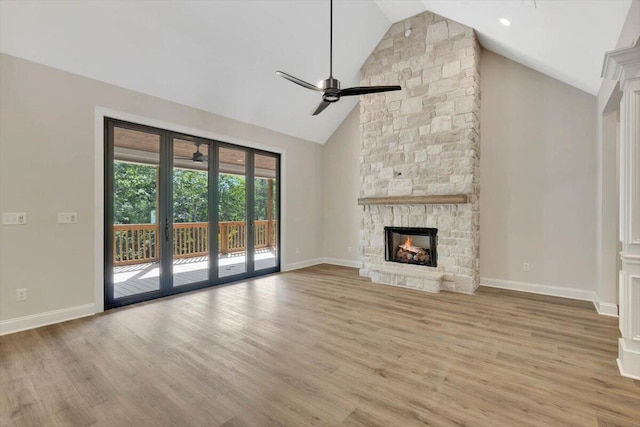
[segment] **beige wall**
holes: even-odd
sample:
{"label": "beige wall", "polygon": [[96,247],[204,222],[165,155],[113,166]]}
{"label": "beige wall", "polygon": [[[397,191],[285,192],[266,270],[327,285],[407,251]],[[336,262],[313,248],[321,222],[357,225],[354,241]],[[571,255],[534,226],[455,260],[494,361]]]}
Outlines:
{"label": "beige wall", "polygon": [[[596,97],[488,51],[483,51],[481,63],[481,89],[482,95],[481,118],[481,277],[485,278],[594,291],[596,283],[596,134],[595,123]],[[523,262],[530,263],[530,272],[523,272]]]}
{"label": "beige wall", "polygon": [[[94,215],[94,157],[95,133],[94,110],[98,106],[247,141],[285,151],[286,199],[286,225],[285,258],[288,265],[322,257],[321,222],[322,218],[321,191],[322,146],[268,130],[23,60],[3,54],[0,58],[0,212],[27,212],[28,224],[24,226],[0,226],[0,320],[4,320],[87,304],[94,303]],[[59,211],[77,211],[80,219],[78,225],[58,225],[56,215]],[[16,288],[28,288],[28,301],[15,302]]]}
{"label": "beige wall", "polygon": [[360,109],[358,104],[323,146],[323,159],[324,163],[323,172],[323,232],[324,256],[334,261],[339,260],[351,265],[356,266],[359,260],[360,218],[359,213],[361,208],[357,204],[360,183],[359,172],[360,140],[360,128],[359,123]]}
{"label": "beige wall", "polygon": [[[359,183],[359,107],[354,109],[323,147],[313,143],[5,55],[0,55],[0,212],[27,211],[29,223],[23,227],[0,226],[0,321],[94,302],[94,107],[98,106],[271,146],[286,152],[286,263],[290,265],[324,257],[357,263],[360,227],[357,200]],[[591,117],[597,116],[594,97],[490,52],[484,51],[481,63],[482,116],[481,193],[481,271],[482,277],[591,290],[596,287],[596,202],[595,195],[596,131]],[[57,211],[77,211],[81,222],[76,225],[57,225],[55,216]],[[28,287],[29,300],[15,303],[15,289]],[[524,260],[532,264],[529,274],[521,271]],[[599,101],[609,93],[605,83]]]}

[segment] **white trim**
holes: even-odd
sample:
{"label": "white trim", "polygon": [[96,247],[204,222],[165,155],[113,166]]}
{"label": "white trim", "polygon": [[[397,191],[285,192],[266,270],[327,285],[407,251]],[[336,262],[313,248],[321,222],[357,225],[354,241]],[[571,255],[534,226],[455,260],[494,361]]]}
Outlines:
{"label": "white trim", "polygon": [[[95,157],[94,168],[94,207],[95,211],[94,220],[94,284],[95,306],[96,312],[104,312],[104,257],[103,252],[104,242],[103,238],[104,196],[103,180],[104,156],[104,118],[111,118],[204,138],[222,141],[241,146],[277,153],[281,155],[280,162],[280,243],[281,265],[286,266],[283,271],[302,267],[289,268],[286,263],[286,189],[287,181],[286,177],[287,165],[286,150],[282,148],[203,130],[121,111],[113,110],[105,107],[95,106],[95,130],[94,153]],[[302,263],[293,263],[293,267]]]}
{"label": "white trim", "polygon": [[618,308],[617,304],[613,303],[601,302],[597,294],[594,294],[593,302],[597,312],[601,315],[609,316],[614,317],[618,317]]}
{"label": "white trim", "polygon": [[480,278],[480,286],[481,286],[512,290],[559,297],[588,301],[594,301],[595,291],[565,287],[561,287],[537,284],[488,278]]}
{"label": "white trim", "polygon": [[93,315],[96,313],[96,306],[92,303],[68,308],[62,309],[36,314],[11,319],[0,322],[0,335],[4,335],[26,330],[62,322]]}
{"label": "white trim", "polygon": [[99,108],[95,108],[95,117],[94,166],[94,303],[96,312],[104,312],[104,115]]}
{"label": "white trim", "polygon": [[640,66],[640,46],[630,46],[632,47],[622,48],[615,50],[606,52],[601,73],[601,77],[612,80],[621,81],[634,77]]}
{"label": "white trim", "polygon": [[362,267],[362,262],[358,260],[350,260],[334,258],[328,257],[324,257],[326,258],[322,258],[323,263],[328,264],[334,265],[354,268],[358,268],[358,269]]}
{"label": "white trim", "polygon": [[281,270],[284,271],[282,272],[295,270],[321,264],[324,262],[324,258],[316,258],[314,259],[304,260],[302,261],[289,264],[288,265],[282,264],[285,267]]}
{"label": "white trim", "polygon": [[620,374],[625,377],[634,378],[632,379],[640,380],[640,352],[634,350],[628,347],[624,338],[619,338],[619,357],[616,359]]}

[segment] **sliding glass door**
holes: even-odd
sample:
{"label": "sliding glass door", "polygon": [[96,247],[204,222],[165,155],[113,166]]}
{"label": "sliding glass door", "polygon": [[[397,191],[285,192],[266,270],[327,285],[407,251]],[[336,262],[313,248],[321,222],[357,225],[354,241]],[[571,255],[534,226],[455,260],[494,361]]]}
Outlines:
{"label": "sliding glass door", "polygon": [[253,246],[254,259],[254,271],[270,271],[278,265],[278,203],[277,205],[279,180],[278,173],[278,156],[256,153],[254,157],[253,189],[254,199],[253,207],[254,239]]}
{"label": "sliding glass door", "polygon": [[173,136],[172,141],[173,165],[171,178],[172,186],[172,251],[173,287],[175,287],[210,281],[210,250],[209,246],[210,226],[210,209],[209,154],[211,150],[207,142],[199,139]]}
{"label": "sliding glass door", "polygon": [[105,307],[110,308],[213,285],[279,271],[279,155],[211,140],[114,120],[106,119],[105,125]]}
{"label": "sliding glass door", "polygon": [[247,243],[249,235],[249,229],[247,221],[247,162],[248,152],[244,149],[227,146],[220,146],[218,153],[218,210],[217,215],[219,219],[218,252],[218,277],[223,278],[247,274]]}

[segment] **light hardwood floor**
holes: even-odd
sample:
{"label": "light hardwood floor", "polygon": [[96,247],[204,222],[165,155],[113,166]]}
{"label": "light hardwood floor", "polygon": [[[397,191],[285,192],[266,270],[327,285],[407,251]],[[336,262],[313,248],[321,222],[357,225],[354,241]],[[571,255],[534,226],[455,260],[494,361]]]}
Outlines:
{"label": "light hardwood floor", "polygon": [[473,295],[447,293],[435,294],[372,284],[353,269],[323,265],[127,307],[84,319],[0,337],[0,425],[39,426],[74,425],[131,426],[416,426],[631,426],[640,424],[640,382],[619,376],[615,361],[617,350],[617,319],[598,316],[591,303],[484,288]]}

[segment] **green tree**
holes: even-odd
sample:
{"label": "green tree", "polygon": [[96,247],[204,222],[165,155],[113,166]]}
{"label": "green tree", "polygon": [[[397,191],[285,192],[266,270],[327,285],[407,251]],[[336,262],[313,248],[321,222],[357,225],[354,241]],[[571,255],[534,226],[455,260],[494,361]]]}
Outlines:
{"label": "green tree", "polygon": [[141,224],[150,223],[152,218],[152,212],[156,210],[156,204],[157,194],[156,190],[157,170],[155,166],[144,165],[120,162],[115,162],[114,167],[114,222],[118,224]]}
{"label": "green tree", "polygon": [[[119,224],[147,224],[152,222],[155,211],[157,216],[157,166],[119,162],[114,163],[114,221]],[[172,176],[173,186],[173,209],[175,222],[206,222],[208,218],[208,175],[206,171],[183,169],[175,169]],[[220,221],[244,221],[246,217],[246,181],[244,176],[220,173],[218,186],[219,194],[219,209]],[[267,215],[269,186],[267,180],[258,178],[254,182],[256,209],[255,214],[257,220],[267,220]]]}
{"label": "green tree", "polygon": [[255,179],[254,185],[255,199],[255,220],[267,220],[268,193],[268,183],[266,179]]}
{"label": "green tree", "polygon": [[173,175],[173,206],[174,222],[180,223],[187,222],[204,222],[208,221],[208,173],[205,171],[181,169],[175,169]]}
{"label": "green tree", "polygon": [[246,181],[244,176],[240,176],[227,174],[220,174],[218,187],[219,191],[219,216],[220,221],[244,221],[246,218]]}

